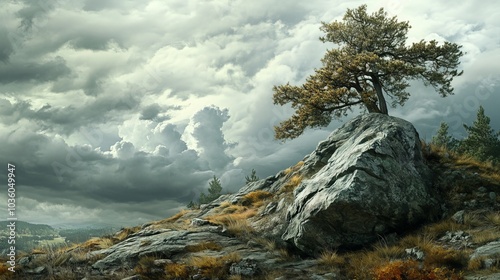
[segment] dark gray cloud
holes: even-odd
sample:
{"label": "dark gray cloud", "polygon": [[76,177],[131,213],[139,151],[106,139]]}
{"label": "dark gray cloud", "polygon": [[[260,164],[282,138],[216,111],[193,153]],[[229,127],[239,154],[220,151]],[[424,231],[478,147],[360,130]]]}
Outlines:
{"label": "dark gray cloud", "polygon": [[157,104],[153,104],[148,106],[147,106],[142,110],[140,118],[142,120],[153,120],[158,117],[158,115],[161,111],[161,107]]}
{"label": "dark gray cloud", "polygon": [[57,57],[49,61],[40,63],[34,62],[16,62],[0,64],[0,83],[4,84],[9,83],[34,82],[45,82],[54,81],[63,76],[68,75],[71,71],[62,57]]}
{"label": "dark gray cloud", "polygon": [[58,3],[58,0],[38,1],[34,1],[24,0],[22,2],[26,5],[17,11],[16,16],[21,20],[19,28],[24,30],[28,30],[32,28],[36,20],[53,10]]}
{"label": "dark gray cloud", "polygon": [[11,55],[14,51],[14,50],[11,43],[9,39],[9,32],[4,28],[0,28],[0,62],[4,63],[8,62]]}
{"label": "dark gray cloud", "polygon": [[19,100],[11,101],[0,98],[0,115],[4,116],[0,122],[5,124],[16,125],[23,119],[31,121],[39,125],[38,129],[45,131],[49,131],[68,135],[78,130],[82,127],[93,124],[108,123],[120,123],[125,113],[133,109],[139,104],[138,98],[130,95],[118,95],[115,97],[111,97],[95,99],[87,103],[81,104],[74,102],[70,102],[67,106],[59,107],[54,106],[48,103],[39,108],[34,108],[30,100]]}

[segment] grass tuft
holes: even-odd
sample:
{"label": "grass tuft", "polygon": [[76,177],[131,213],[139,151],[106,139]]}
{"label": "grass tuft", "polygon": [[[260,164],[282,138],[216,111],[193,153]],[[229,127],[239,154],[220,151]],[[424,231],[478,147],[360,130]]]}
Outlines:
{"label": "grass tuft", "polygon": [[212,241],[206,241],[198,244],[186,246],[186,251],[189,252],[198,252],[208,250],[216,251],[220,251],[222,248],[223,247],[219,244]]}
{"label": "grass tuft", "polygon": [[186,264],[180,263],[168,263],[170,264],[166,264],[164,269],[166,277],[165,279],[169,280],[184,279],[189,279],[189,268]]}
{"label": "grass tuft", "polygon": [[293,192],[294,189],[302,182],[303,178],[301,175],[295,174],[290,178],[286,184],[284,184],[280,191],[280,192],[284,193],[288,193]]}
{"label": "grass tuft", "polygon": [[231,264],[239,262],[241,259],[240,255],[236,253],[231,253],[221,257],[203,256],[195,256],[191,257],[188,261],[188,265],[204,277],[207,277],[211,279],[217,278],[222,279],[227,279],[229,272],[229,268]]}
{"label": "grass tuft", "polygon": [[324,251],[317,260],[319,265],[324,266],[330,268],[337,268],[342,267],[346,264],[346,260],[345,257],[341,256],[336,252]]}
{"label": "grass tuft", "polygon": [[259,207],[263,205],[263,200],[268,199],[266,198],[272,197],[272,193],[266,191],[258,190],[249,193],[244,196],[243,197],[240,201],[241,204],[246,206]]}

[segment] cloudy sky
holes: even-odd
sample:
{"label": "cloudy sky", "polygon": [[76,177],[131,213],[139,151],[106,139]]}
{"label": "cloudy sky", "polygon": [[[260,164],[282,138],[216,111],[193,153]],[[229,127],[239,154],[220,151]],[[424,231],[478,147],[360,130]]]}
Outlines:
{"label": "cloudy sky", "polygon": [[[183,1],[95,0],[1,0],[0,16],[0,157],[5,170],[1,172],[0,180],[6,185],[6,162],[16,163],[17,171],[17,215],[22,220],[53,225],[75,223],[88,224],[97,223],[121,226],[134,225],[171,215],[207,189],[209,180],[215,175],[221,179],[224,190],[234,192],[244,184],[244,177],[254,168],[262,179],[294,164],[309,153],[342,122],[335,121],[325,129],[309,130],[297,139],[283,143],[273,139],[273,126],[291,115],[291,109],[272,105],[272,86],[288,82],[299,85],[318,67],[326,49],[334,46],[319,42],[321,21],[340,20],[347,9],[362,5],[362,1],[291,0],[278,2],[230,0]],[[390,110],[390,114],[412,121],[423,138],[430,139],[441,121],[447,121],[456,137],[463,135],[462,123],[472,123],[479,104],[483,105],[494,129],[500,130],[500,87],[498,78],[500,73],[500,14],[496,0],[449,5],[448,1],[430,1],[386,0],[369,2],[369,13],[383,7],[389,14],[411,23],[408,43],[422,39],[454,42],[463,45],[462,76],[454,80],[455,95],[443,99],[432,89],[415,82],[410,89],[412,96],[404,107]],[[0,199],[6,202],[6,191],[2,191]]]}

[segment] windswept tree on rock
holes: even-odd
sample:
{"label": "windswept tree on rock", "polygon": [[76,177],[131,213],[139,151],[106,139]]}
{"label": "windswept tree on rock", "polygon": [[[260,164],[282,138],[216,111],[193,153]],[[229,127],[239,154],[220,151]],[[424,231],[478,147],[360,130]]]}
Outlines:
{"label": "windswept tree on rock", "polygon": [[398,22],[397,17],[389,18],[382,8],[371,15],[367,13],[367,6],[363,5],[355,9],[348,9],[341,22],[323,23],[321,29],[327,34],[319,39],[323,42],[333,42],[338,48],[328,50],[322,60],[323,66],[310,76],[302,86],[284,85],[274,86],[274,103],[281,105],[290,104],[296,110],[294,116],[275,127],[275,137],[282,140],[295,138],[301,135],[307,127],[318,127],[327,126],[332,119],[347,115],[347,110],[354,106],[362,106],[370,112],[388,113],[386,95],[390,97],[392,107],[403,105],[410,95],[406,90],[410,80],[421,79],[425,85],[434,87],[443,97],[454,93],[451,84],[453,78],[462,74],[457,69],[462,52],[459,45],[449,42],[439,43],[434,40],[427,42],[423,40],[410,45],[406,45],[407,33],[410,27],[409,22]]}

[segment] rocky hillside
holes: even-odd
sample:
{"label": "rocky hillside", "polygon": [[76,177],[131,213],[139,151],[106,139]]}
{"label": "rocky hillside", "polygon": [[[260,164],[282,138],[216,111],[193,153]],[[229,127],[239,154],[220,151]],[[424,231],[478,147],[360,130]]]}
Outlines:
{"label": "rocky hillside", "polygon": [[3,279],[268,279],[500,279],[500,171],[498,167],[482,163],[422,143],[414,127],[408,122],[397,118],[379,114],[365,114],[354,119],[335,131],[301,162],[271,177],[244,185],[238,193],[223,195],[214,201],[195,210],[185,210],[167,219],[125,229],[107,237],[92,239],[69,248],[37,252],[20,258],[16,266],[16,274],[11,274],[2,266]]}

